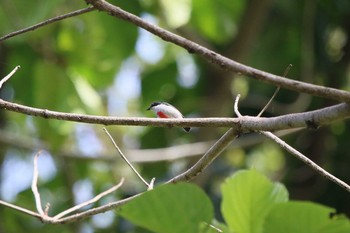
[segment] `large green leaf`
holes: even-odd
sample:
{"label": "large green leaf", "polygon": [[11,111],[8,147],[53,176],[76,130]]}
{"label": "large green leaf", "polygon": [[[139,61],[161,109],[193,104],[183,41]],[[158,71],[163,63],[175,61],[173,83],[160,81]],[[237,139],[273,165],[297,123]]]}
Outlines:
{"label": "large green leaf", "polygon": [[264,176],[255,170],[245,170],[235,173],[232,177],[228,178],[222,186],[223,203],[221,207],[224,218],[231,230],[235,232],[246,233],[261,233],[263,225],[266,215],[273,206],[277,203],[288,201],[288,192],[282,184],[277,183],[273,183]]}
{"label": "large green leaf", "polygon": [[350,232],[350,223],[348,219],[335,216],[331,218],[331,213],[335,212],[335,210],[331,208],[318,204],[309,202],[291,201],[287,203],[281,203],[274,206],[268,214],[266,219],[266,223],[264,228],[264,232],[269,233],[277,233],[281,232],[288,233],[296,233],[294,232],[303,233],[346,233]]}
{"label": "large green leaf", "polygon": [[213,207],[211,202],[204,192],[199,188],[193,184],[182,183],[178,184],[171,184],[158,187],[151,191],[147,192],[134,200],[128,203],[120,209],[120,215],[137,225],[159,233],[189,233],[198,232],[200,224],[204,222],[210,223],[213,216]]}

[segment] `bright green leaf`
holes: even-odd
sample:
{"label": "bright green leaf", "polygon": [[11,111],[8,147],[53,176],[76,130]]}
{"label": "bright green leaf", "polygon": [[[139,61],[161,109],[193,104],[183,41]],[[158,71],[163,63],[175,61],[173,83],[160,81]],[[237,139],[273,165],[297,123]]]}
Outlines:
{"label": "bright green leaf", "polygon": [[231,178],[228,178],[222,186],[223,203],[221,207],[224,218],[231,230],[235,232],[246,233],[261,233],[266,214],[277,203],[288,201],[288,192],[282,184],[277,183],[273,183],[264,176],[255,170],[246,170],[235,173]]}
{"label": "bright green leaf", "polygon": [[346,233],[350,232],[350,221],[345,218],[337,218],[337,216],[330,218],[331,213],[335,212],[335,210],[331,208],[317,204],[309,202],[291,201],[292,202],[278,204],[273,207],[267,216],[266,223],[264,228],[264,232],[269,233],[277,233],[281,232],[286,233],[296,233],[294,232],[303,233]]}
{"label": "bright green leaf", "polygon": [[171,184],[158,187],[151,191],[145,193],[139,197],[128,203],[120,209],[120,215],[137,225],[159,233],[189,233],[198,232],[200,224],[204,222],[210,223],[213,216],[213,207],[211,202],[204,192],[199,188],[193,184],[182,183],[178,184]]}

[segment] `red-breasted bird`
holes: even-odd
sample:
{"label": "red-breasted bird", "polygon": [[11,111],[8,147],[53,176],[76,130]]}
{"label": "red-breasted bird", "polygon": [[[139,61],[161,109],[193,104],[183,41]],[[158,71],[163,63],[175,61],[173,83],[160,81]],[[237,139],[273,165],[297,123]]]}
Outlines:
{"label": "red-breasted bird", "polygon": [[[168,103],[164,102],[153,102],[147,110],[151,110],[155,112],[158,118],[183,118],[183,116],[180,111],[173,106]],[[185,132],[189,132],[191,128],[189,127],[184,127]]]}

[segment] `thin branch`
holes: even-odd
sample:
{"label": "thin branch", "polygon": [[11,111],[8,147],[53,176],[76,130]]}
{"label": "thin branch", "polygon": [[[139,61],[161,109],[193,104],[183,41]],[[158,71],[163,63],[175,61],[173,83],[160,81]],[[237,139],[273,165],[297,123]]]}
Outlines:
{"label": "thin branch", "polygon": [[86,13],[94,10],[96,9],[92,6],[82,9],[69,13],[62,15],[46,20],[42,22],[26,28],[10,33],[0,38],[0,42],[4,41],[15,36],[25,33],[29,31],[32,31],[39,28],[58,21],[68,18]]}
{"label": "thin branch", "polygon": [[237,117],[239,118],[243,117],[242,116],[239,111],[238,107],[238,103],[240,98],[240,94],[239,93],[236,97],[236,98],[234,102],[234,111]]}
{"label": "thin branch", "polygon": [[3,84],[12,77],[15,72],[21,67],[19,65],[17,66],[6,76],[0,81],[0,89],[1,89]]}
{"label": "thin branch", "polygon": [[117,202],[114,202],[95,208],[63,218],[62,217],[85,206],[96,202],[103,197],[120,188],[124,181],[124,178],[116,185],[109,189],[101,193],[90,200],[73,207],[62,212],[53,217],[48,216],[49,203],[46,205],[45,212],[42,208],[40,194],[37,187],[38,173],[38,168],[37,163],[40,152],[38,152],[34,158],[34,168],[32,186],[32,190],[35,198],[36,206],[38,213],[32,211],[0,200],[0,204],[37,218],[41,220],[42,222],[47,223],[55,224],[62,223],[75,222],[82,218],[104,212],[126,203],[128,201],[139,195],[139,194],[132,197],[121,200]]}
{"label": "thin branch", "polygon": [[34,168],[33,175],[32,184],[31,188],[35,199],[36,207],[38,212],[42,217],[45,216],[45,212],[43,211],[41,201],[40,194],[37,187],[38,175],[38,170],[37,161],[39,156],[41,152],[40,150],[35,156],[34,159]]}
{"label": "thin branch", "polygon": [[262,71],[239,63],[217,53],[191,41],[148,22],[135,15],[128,12],[103,0],[85,0],[85,2],[94,6],[99,10],[107,12],[113,16],[134,24],[141,28],[142,28],[161,38],[166,41],[173,43],[187,50],[191,53],[195,53],[202,57],[206,60],[219,66],[223,69],[238,73],[287,89],[318,96],[337,100],[341,102],[346,102],[350,103],[350,92],[316,85],[294,80],[289,79]]}
{"label": "thin branch", "polygon": [[350,104],[346,104],[344,103],[312,111],[300,113],[288,114],[280,116],[267,118],[260,118],[248,116],[244,116],[240,118],[185,118],[181,119],[157,118],[133,117],[111,117],[69,113],[60,112],[30,107],[13,103],[0,99],[0,109],[4,109],[28,115],[40,117],[47,119],[53,119],[89,123],[93,124],[110,125],[146,126],[170,127],[168,126],[189,127],[232,127],[244,131],[272,131],[305,127],[314,128],[330,123],[337,120],[343,120],[350,117]]}
{"label": "thin branch", "polygon": [[99,200],[103,197],[113,192],[121,187],[124,182],[124,178],[122,178],[120,182],[116,185],[105,191],[99,194],[93,198],[87,201],[75,206],[64,211],[60,213],[53,217],[54,220],[58,220],[62,218],[64,216],[71,213],[88,205],[96,202]]}
{"label": "thin branch", "polygon": [[27,209],[20,207],[4,201],[0,200],[0,205],[4,205],[5,206],[21,212],[37,218],[41,219],[41,215],[37,213]]}
{"label": "thin branch", "polygon": [[58,220],[54,223],[65,224],[73,222],[76,222],[88,217],[98,214],[103,213],[110,210],[118,208],[132,200],[137,197],[143,194],[144,193],[140,193],[133,196],[114,202],[109,203],[102,206],[90,209],[83,212],[81,212]]}
{"label": "thin branch", "polygon": [[[185,144],[181,144],[163,148],[143,149],[124,149],[125,154],[127,154],[130,162],[142,163],[146,163],[164,161],[171,161],[203,155],[215,142],[213,139],[208,141],[204,141]],[[13,147],[31,151],[37,151],[38,148],[49,151],[53,148],[39,140],[33,140],[33,138],[4,130],[0,130],[0,144],[9,145]],[[89,162],[88,161],[97,160],[110,163],[116,161],[115,153],[108,151],[102,152],[93,157],[84,156],[80,151],[60,148],[60,150],[55,152],[56,157],[65,157],[69,159]],[[265,136],[258,134],[248,134],[240,137],[229,147],[230,149],[246,147],[261,143],[265,140],[267,140]],[[303,128],[293,129],[278,131],[274,133],[278,136],[282,137],[299,131]]]}
{"label": "thin branch", "polygon": [[225,150],[239,134],[240,132],[233,128],[231,128],[204,154],[198,162],[189,169],[183,173],[169,180],[167,183],[175,183],[181,181],[188,181],[192,179],[202,173],[202,171],[206,168]]}
{"label": "thin branch", "polygon": [[261,117],[261,116],[266,110],[270,105],[275,97],[276,97],[277,93],[280,91],[280,87],[277,87],[272,96],[264,107],[259,113],[257,116],[257,117]]}
{"label": "thin branch", "polygon": [[[289,152],[297,158],[309,166],[318,173],[331,181],[335,183],[349,192],[350,192],[350,187],[348,184],[329,173],[311,160],[295,149],[278,137],[272,133],[270,132],[264,131],[260,131],[260,133],[273,140],[274,141],[284,149]],[[237,109],[235,109],[237,115],[240,115],[237,107],[238,105],[238,98],[237,97],[236,101],[235,106]]]}
{"label": "thin branch", "polygon": [[128,160],[117,145],[113,138],[105,127],[103,127],[103,129],[110,139],[122,158],[128,165],[139,178],[147,187],[148,189],[149,190],[153,188],[153,184],[154,180],[152,183],[152,188],[151,186],[140,174],[133,166]]}
{"label": "thin branch", "polygon": [[281,139],[272,133],[270,132],[266,132],[262,131],[261,133],[267,137],[271,139],[284,149],[289,152],[314,170],[321,175],[331,181],[335,183],[349,192],[350,192],[350,185],[349,185],[343,181],[331,174],[319,166],[307,157],[289,145]]}
{"label": "thin branch", "polygon": [[[261,117],[261,116],[270,105],[271,104],[273,100],[276,96],[280,89],[280,87],[279,85],[275,91],[272,96],[264,107],[257,116],[257,117]],[[283,76],[284,77],[286,77],[291,68],[292,68],[292,64],[289,64],[285,70]]]}

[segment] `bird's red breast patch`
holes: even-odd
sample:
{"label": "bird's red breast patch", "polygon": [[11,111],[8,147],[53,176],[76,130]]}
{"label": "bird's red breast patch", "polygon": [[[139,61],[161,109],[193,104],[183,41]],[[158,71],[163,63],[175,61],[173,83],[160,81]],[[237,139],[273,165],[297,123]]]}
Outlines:
{"label": "bird's red breast patch", "polygon": [[158,117],[163,118],[169,118],[167,115],[160,111],[157,112]]}

